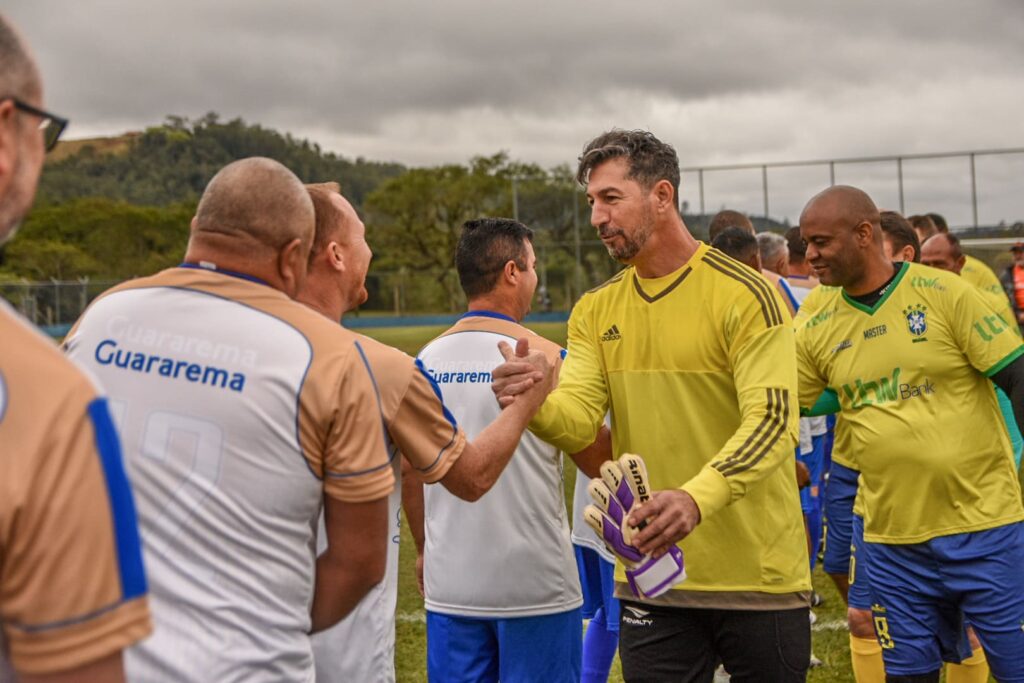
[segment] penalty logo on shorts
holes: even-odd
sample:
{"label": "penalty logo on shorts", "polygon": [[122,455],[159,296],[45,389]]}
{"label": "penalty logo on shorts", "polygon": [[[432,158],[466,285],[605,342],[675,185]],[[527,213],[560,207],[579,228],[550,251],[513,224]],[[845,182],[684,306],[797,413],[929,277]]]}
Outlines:
{"label": "penalty logo on shorts", "polygon": [[921,304],[914,304],[903,310],[907,323],[909,332],[915,337],[914,342],[920,341],[924,341],[923,336],[928,328],[926,316],[927,307]]}

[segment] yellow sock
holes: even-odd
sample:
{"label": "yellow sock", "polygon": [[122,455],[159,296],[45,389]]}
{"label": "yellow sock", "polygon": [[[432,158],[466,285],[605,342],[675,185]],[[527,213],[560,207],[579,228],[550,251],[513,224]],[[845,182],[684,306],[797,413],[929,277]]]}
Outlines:
{"label": "yellow sock", "polygon": [[989,669],[984,652],[980,647],[973,651],[972,655],[960,664],[946,664],[946,683],[987,683],[989,675]]}
{"label": "yellow sock", "polygon": [[851,635],[850,642],[851,659],[854,676],[857,683],[885,683],[885,674],[881,647],[875,637],[861,638]]}

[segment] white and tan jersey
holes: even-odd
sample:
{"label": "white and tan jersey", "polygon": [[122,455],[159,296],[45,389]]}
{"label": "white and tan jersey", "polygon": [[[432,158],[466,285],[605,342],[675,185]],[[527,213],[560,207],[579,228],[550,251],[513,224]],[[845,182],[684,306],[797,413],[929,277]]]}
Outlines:
{"label": "white and tan jersey", "polygon": [[392,492],[394,480],[384,445],[382,423],[372,377],[355,335],[264,283],[244,275],[185,266],[119,285],[91,304],[66,341],[71,356],[97,374],[110,397],[116,421],[121,425],[129,474],[136,491],[156,624],[154,637],[128,651],[127,670],[132,681],[311,681],[314,677],[309,611],[313,599],[316,530],[324,495],[348,502],[376,501]]}
{"label": "white and tan jersey", "polygon": [[[476,502],[464,502],[438,486],[425,489],[425,603],[428,610],[443,614],[493,618],[509,618],[550,614],[574,609],[583,603],[572,549],[563,489],[562,456],[558,449],[527,433],[492,489]],[[545,352],[554,364],[560,364],[562,349],[502,315],[478,311],[467,314],[441,336],[428,344],[418,355],[427,372],[438,385],[449,409],[471,440],[499,416],[500,409],[491,389],[491,373],[504,360],[497,348],[498,341],[514,342],[516,338],[528,336],[531,348]]]}
{"label": "white and tan jersey", "polygon": [[93,384],[45,338],[0,301],[0,681],[14,681],[12,667],[23,674],[46,674],[72,669],[113,654],[146,636],[151,630],[146,597],[146,583],[133,499],[121,458],[120,444],[103,398],[99,397]]}
{"label": "white and tan jersey", "polygon": [[[385,423],[388,450],[396,480],[400,480],[402,456],[409,461],[426,482],[433,483],[442,479],[461,454],[466,444],[465,436],[443,404],[440,392],[415,359],[398,350],[366,337],[360,337],[360,343],[375,377]],[[318,683],[389,683],[395,680],[394,653],[401,509],[400,486],[389,497],[388,559],[384,580],[369,592],[348,617],[333,627],[312,637]],[[326,545],[322,536],[319,545],[323,549]]]}

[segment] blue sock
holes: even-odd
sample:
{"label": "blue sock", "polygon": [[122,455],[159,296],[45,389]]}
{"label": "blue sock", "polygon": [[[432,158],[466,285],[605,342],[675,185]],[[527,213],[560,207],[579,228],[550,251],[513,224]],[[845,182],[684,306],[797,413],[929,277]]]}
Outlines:
{"label": "blue sock", "polygon": [[616,652],[618,643],[618,633],[607,629],[606,618],[604,607],[600,607],[587,626],[583,642],[581,683],[607,683],[610,668]]}

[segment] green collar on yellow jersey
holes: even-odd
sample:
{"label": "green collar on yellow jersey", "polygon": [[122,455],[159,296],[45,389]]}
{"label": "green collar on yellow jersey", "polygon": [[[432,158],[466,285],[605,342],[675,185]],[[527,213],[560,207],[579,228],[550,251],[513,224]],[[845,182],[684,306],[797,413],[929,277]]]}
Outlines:
{"label": "green collar on yellow jersey", "polygon": [[851,306],[869,315],[873,315],[887,300],[898,286],[909,267],[909,262],[903,262],[899,270],[881,298],[872,306],[868,306],[857,301],[850,297],[844,288],[842,291],[842,297]]}

